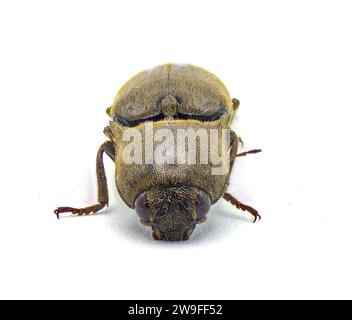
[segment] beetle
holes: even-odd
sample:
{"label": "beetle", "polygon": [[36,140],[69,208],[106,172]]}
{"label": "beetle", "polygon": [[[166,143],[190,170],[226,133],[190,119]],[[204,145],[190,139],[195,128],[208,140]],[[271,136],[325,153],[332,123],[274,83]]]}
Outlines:
{"label": "beetle", "polygon": [[[104,153],[115,162],[115,182],[119,194],[128,207],[135,209],[141,223],[152,228],[152,235],[155,240],[179,241],[189,239],[196,225],[205,221],[210,207],[222,198],[242,210],[247,211],[254,217],[253,222],[260,218],[258,211],[240,201],[232,195],[226,192],[235,158],[262,151],[258,149],[237,153],[238,144],[241,140],[229,126],[239,105],[239,100],[231,98],[225,86],[216,76],[202,68],[187,64],[164,64],[141,72],[129,80],[118,92],[112,104],[106,111],[110,118],[109,125],[103,130],[108,140],[101,145],[97,153],[96,164],[98,195],[97,203],[84,208],[58,207],[54,212],[59,219],[61,213],[69,212],[73,215],[82,215],[95,214],[108,205],[109,201],[107,182],[103,160]],[[175,146],[172,138],[165,141],[166,131],[175,135],[190,129],[193,134],[194,149],[191,153],[191,136],[188,136],[187,145],[181,153],[181,145]],[[216,151],[223,155],[219,163],[229,170],[214,174],[214,163],[198,160]],[[147,150],[161,149],[159,162],[154,161],[154,153]],[[132,135],[134,143],[140,142],[140,150],[131,151]],[[175,154],[183,156],[183,161],[171,161]],[[143,157],[142,161],[129,161],[137,155]],[[211,140],[219,143],[215,147],[207,144]],[[220,132],[226,132],[226,139],[220,139]],[[185,155],[188,151],[188,161],[192,155],[193,162],[187,161]],[[199,132],[206,133],[203,141]],[[208,149],[204,152],[200,149],[206,145]],[[229,142],[220,144],[220,140]]]}

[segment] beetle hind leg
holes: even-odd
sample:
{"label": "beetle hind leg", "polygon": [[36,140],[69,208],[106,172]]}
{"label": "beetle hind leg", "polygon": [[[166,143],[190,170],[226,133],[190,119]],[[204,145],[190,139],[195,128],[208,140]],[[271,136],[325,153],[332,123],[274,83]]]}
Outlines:
{"label": "beetle hind leg", "polygon": [[250,213],[254,218],[253,223],[257,222],[256,221],[261,219],[261,217],[257,210],[252,207],[242,203],[237,199],[235,197],[228,193],[225,193],[223,196],[224,199],[229,202],[233,205],[237,207],[237,208]]}
{"label": "beetle hind leg", "polygon": [[82,208],[64,207],[58,207],[54,212],[59,220],[60,214],[68,212],[73,216],[88,215],[94,214],[108,205],[109,199],[108,193],[107,182],[103,160],[103,154],[106,153],[113,161],[115,157],[115,149],[114,145],[111,141],[107,141],[101,145],[98,151],[96,161],[96,169],[98,192],[98,203],[87,207]]}

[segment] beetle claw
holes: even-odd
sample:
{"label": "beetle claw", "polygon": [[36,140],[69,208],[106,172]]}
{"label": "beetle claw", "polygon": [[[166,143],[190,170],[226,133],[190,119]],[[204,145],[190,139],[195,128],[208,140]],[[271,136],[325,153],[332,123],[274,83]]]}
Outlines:
{"label": "beetle claw", "polygon": [[70,212],[74,215],[75,214],[79,211],[78,209],[70,207],[58,207],[58,208],[54,210],[54,213],[57,217],[57,219],[60,219],[60,215],[61,213]]}
{"label": "beetle claw", "polygon": [[255,223],[258,219],[258,221],[261,220],[261,216],[258,212],[254,213],[250,212],[254,217],[253,223]]}
{"label": "beetle claw", "polygon": [[91,206],[82,208],[64,207],[58,207],[54,212],[56,215],[59,220],[59,218],[61,213],[70,212],[71,214],[71,216],[75,216],[88,215],[94,214],[103,208],[108,204],[104,202],[103,202]]}
{"label": "beetle claw", "polygon": [[261,218],[261,217],[257,210],[252,207],[242,203],[229,193],[225,193],[223,196],[224,199],[228,201],[239,209],[249,212],[254,218],[253,223],[255,223],[258,219],[258,222]]}
{"label": "beetle claw", "polygon": [[236,204],[236,207],[241,210],[249,212],[254,218],[253,223],[255,223],[258,219],[258,222],[261,218],[261,217],[257,210],[252,207],[249,206],[241,203],[240,204]]}

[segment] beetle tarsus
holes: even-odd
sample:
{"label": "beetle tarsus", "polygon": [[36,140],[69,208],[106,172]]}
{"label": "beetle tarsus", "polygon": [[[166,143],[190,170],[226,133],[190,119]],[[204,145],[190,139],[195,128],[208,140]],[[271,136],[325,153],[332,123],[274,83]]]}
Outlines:
{"label": "beetle tarsus", "polygon": [[229,202],[233,205],[237,207],[237,208],[250,213],[254,218],[253,223],[255,223],[258,219],[258,222],[261,218],[261,217],[257,210],[252,207],[242,203],[229,193],[225,193],[223,196],[224,199]]}
{"label": "beetle tarsus", "polygon": [[248,154],[253,154],[258,153],[263,151],[260,149],[254,149],[252,150],[251,150],[237,154],[236,155],[236,159],[237,157],[246,156]]}
{"label": "beetle tarsus", "polygon": [[106,204],[102,203],[101,204],[97,204],[87,207],[82,208],[64,207],[58,207],[54,212],[59,220],[60,217],[60,214],[63,213],[70,212],[72,216],[91,215],[96,213],[100,210],[106,206]]}

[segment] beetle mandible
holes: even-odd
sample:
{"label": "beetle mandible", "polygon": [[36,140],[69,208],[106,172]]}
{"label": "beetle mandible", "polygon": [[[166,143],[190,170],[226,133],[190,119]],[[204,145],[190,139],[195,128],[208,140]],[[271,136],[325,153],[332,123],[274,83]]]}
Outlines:
{"label": "beetle mandible", "polygon": [[[118,92],[112,104],[106,111],[110,118],[109,125],[103,130],[108,140],[101,145],[97,153],[96,166],[98,193],[97,204],[83,208],[59,207],[53,212],[59,217],[61,213],[69,212],[73,215],[83,215],[94,214],[108,205],[109,201],[107,182],[102,155],[106,153],[115,163],[115,180],[118,192],[127,206],[136,210],[142,224],[151,226],[153,239],[173,241],[189,239],[196,225],[205,221],[210,207],[222,197],[238,208],[252,214],[255,222],[260,216],[256,209],[242,203],[226,191],[229,183],[229,179],[235,158],[262,151],[258,149],[237,153],[239,138],[229,127],[240,102],[231,98],[223,83],[213,74],[201,68],[187,64],[165,64],[142,72],[130,79]],[[214,163],[209,160],[214,152],[222,155],[216,165],[227,170],[214,173]],[[209,143],[218,142],[215,146]]]}

